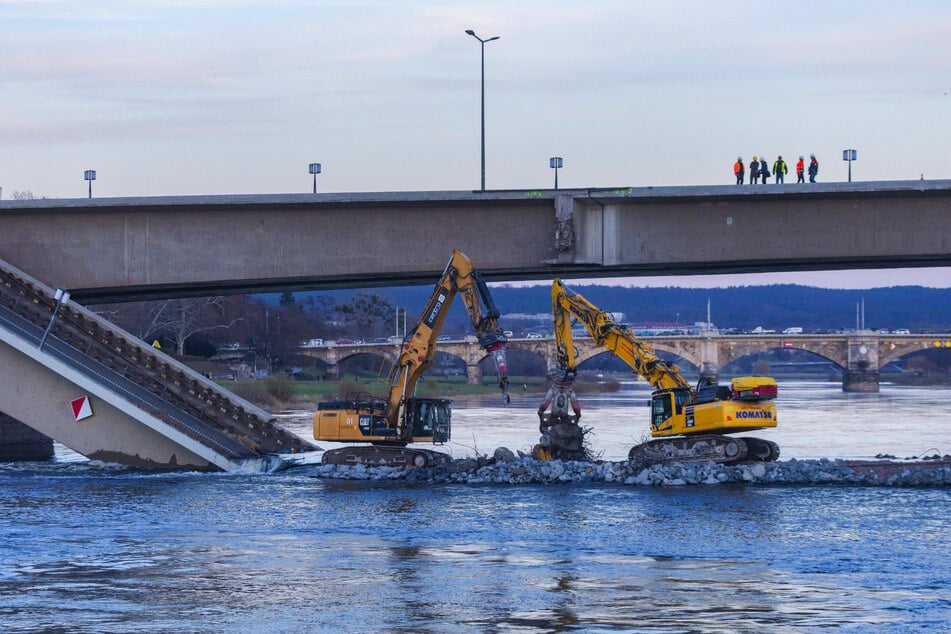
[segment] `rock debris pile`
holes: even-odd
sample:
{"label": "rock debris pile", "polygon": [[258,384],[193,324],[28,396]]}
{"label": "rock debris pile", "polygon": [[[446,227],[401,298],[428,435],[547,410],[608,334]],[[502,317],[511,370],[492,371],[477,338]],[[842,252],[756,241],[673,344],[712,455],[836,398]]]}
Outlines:
{"label": "rock debris pile", "polygon": [[517,456],[507,449],[499,447],[493,457],[466,458],[453,460],[446,465],[428,468],[410,469],[399,467],[368,467],[364,465],[320,465],[311,475],[318,478],[379,481],[394,480],[431,483],[508,484],[594,483],[601,482],[629,485],[658,486],[713,485],[730,483],[784,485],[840,484],[905,487],[912,486],[951,486],[951,456],[928,463],[915,463],[830,460],[799,460],[725,465],[708,462],[644,466],[631,462],[538,461],[521,453]]}

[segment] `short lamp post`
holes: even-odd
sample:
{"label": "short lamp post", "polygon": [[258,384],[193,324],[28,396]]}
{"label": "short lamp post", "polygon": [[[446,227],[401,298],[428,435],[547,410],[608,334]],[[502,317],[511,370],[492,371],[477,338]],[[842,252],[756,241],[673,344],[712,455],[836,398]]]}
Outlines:
{"label": "short lamp post", "polygon": [[92,192],[91,188],[92,184],[92,181],[96,180],[96,170],[84,170],[84,178],[88,183],[88,198],[92,198]]}
{"label": "short lamp post", "polygon": [[554,189],[558,190],[558,169],[563,167],[563,161],[562,157],[550,157],[550,168],[554,169]]}
{"label": "short lamp post", "polygon": [[57,288],[54,294],[54,298],[56,302],[47,327],[39,343],[38,348],[42,350],[49,335],[52,329],[58,312],[63,305],[67,304],[70,298],[70,292]]}
{"label": "short lamp post", "polygon": [[313,175],[313,193],[316,194],[317,192],[317,174],[321,173],[321,163],[309,163],[309,173]]}
{"label": "short lamp post", "polygon": [[851,162],[856,160],[857,156],[857,153],[855,149],[847,149],[843,151],[843,160],[848,161],[848,182],[851,182]]}

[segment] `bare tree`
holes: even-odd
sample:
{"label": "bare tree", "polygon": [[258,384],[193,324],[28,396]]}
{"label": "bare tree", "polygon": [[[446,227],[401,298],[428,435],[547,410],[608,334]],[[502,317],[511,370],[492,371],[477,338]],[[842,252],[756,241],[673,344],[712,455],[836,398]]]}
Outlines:
{"label": "bare tree", "polygon": [[158,302],[152,307],[147,325],[143,330],[150,333],[163,334],[176,348],[177,354],[183,355],[186,341],[196,334],[218,330],[226,330],[244,319],[243,317],[231,317],[229,321],[222,321],[227,298],[221,296],[209,298],[170,299]]}

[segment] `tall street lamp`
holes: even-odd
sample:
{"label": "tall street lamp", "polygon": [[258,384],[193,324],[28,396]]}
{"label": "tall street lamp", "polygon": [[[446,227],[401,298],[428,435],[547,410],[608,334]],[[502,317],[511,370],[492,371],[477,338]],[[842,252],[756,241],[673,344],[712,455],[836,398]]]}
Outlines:
{"label": "tall street lamp", "polygon": [[321,163],[309,163],[309,173],[313,175],[313,193],[316,194],[317,192],[317,182],[316,175],[321,173]]}
{"label": "tall street lamp", "polygon": [[88,199],[92,197],[91,193],[91,189],[92,181],[96,180],[96,170],[84,170],[84,180],[88,181]]}
{"label": "tall street lamp", "polygon": [[480,42],[481,46],[481,187],[480,191],[485,192],[485,81],[484,62],[485,58],[484,53],[485,47],[485,43],[498,40],[500,36],[494,36],[487,39],[483,39],[476,35],[472,29],[464,31]]}
{"label": "tall street lamp", "polygon": [[848,149],[843,151],[843,160],[848,161],[848,182],[851,182],[851,162],[857,159],[857,154],[855,149]]}
{"label": "tall street lamp", "polygon": [[558,190],[558,169],[563,167],[563,161],[562,157],[550,157],[550,168],[553,168],[555,170],[554,185],[554,189]]}

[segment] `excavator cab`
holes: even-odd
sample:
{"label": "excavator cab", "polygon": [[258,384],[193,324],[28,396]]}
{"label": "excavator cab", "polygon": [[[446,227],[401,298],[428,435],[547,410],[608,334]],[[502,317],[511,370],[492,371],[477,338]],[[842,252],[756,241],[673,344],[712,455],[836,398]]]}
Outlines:
{"label": "excavator cab", "polygon": [[407,403],[406,414],[406,422],[412,429],[413,442],[424,441],[435,443],[444,443],[449,441],[451,433],[451,399],[425,398],[410,398]]}
{"label": "excavator cab", "polygon": [[653,431],[661,431],[672,427],[675,417],[683,415],[685,406],[691,402],[691,394],[689,388],[673,388],[654,392],[652,396],[651,426]]}

